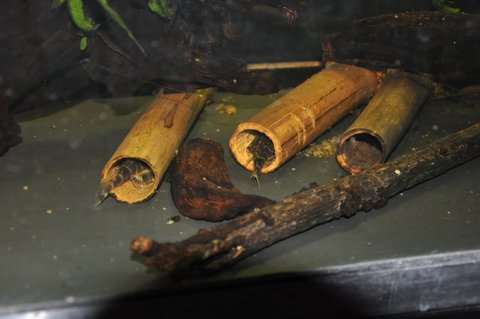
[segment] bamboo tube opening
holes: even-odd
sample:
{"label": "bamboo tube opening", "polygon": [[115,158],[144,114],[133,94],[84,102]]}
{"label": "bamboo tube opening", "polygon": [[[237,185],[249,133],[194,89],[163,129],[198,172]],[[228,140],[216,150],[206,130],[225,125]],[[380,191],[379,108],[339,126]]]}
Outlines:
{"label": "bamboo tube opening", "polygon": [[338,144],[337,161],[344,169],[351,173],[355,173],[370,168],[375,165],[381,163],[385,160],[386,154],[385,143],[381,136],[369,130],[353,130],[341,137]]}
{"label": "bamboo tube opening", "polygon": [[388,70],[380,88],[359,116],[339,139],[337,154],[337,160],[341,167],[352,174],[370,168],[375,165],[383,162],[393,150],[413,120],[419,109],[429,97],[434,85],[429,77],[422,75],[417,75],[398,70]]}
{"label": "bamboo tube opening", "polygon": [[241,152],[242,154],[246,154],[250,155],[240,158],[236,159],[240,161],[239,163],[247,169],[252,171],[254,167],[253,156],[248,149],[248,147],[251,143],[255,137],[261,134],[267,137],[272,143],[274,147],[274,156],[270,160],[266,161],[264,165],[261,170],[261,173],[267,173],[273,171],[277,165],[277,163],[279,160],[277,157],[279,145],[274,136],[270,131],[264,128],[260,127],[258,129],[254,129],[250,128],[240,131],[236,134],[234,139],[231,140],[230,145],[231,149],[235,149],[236,152]]}
{"label": "bamboo tube opening", "polygon": [[114,177],[117,167],[121,166],[125,160],[131,160],[142,164],[147,170],[151,177],[148,182],[142,182],[134,180],[128,180],[124,183],[116,187],[112,190],[111,195],[117,200],[124,202],[130,203],[130,196],[133,194],[138,197],[143,198],[143,200],[147,200],[155,194],[156,189],[160,183],[161,176],[158,175],[152,164],[148,162],[148,160],[135,157],[128,157],[122,156],[110,161],[108,167],[105,167],[105,174],[103,179],[108,180]]}

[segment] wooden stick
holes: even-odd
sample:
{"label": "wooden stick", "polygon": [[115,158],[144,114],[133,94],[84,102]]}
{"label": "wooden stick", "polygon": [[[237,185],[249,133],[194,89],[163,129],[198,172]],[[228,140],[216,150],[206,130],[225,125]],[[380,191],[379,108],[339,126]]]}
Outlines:
{"label": "wooden stick", "polygon": [[420,108],[430,96],[435,84],[428,78],[424,76],[418,76],[413,74],[392,69],[388,70],[379,90],[354,122],[339,138],[336,158],[341,167],[351,173],[356,173],[362,170],[370,168],[377,164],[383,163],[396,145],[407,129]]}
{"label": "wooden stick", "polygon": [[276,70],[281,69],[304,68],[317,68],[323,65],[322,61],[310,60],[312,61],[289,61],[279,62],[251,63],[246,65],[246,71],[263,70]]}
{"label": "wooden stick", "polygon": [[128,181],[113,189],[111,193],[117,200],[128,203],[135,203],[143,201],[153,196],[178,148],[207,100],[215,89],[201,89],[191,93],[179,93],[167,94],[159,93],[151,104],[135,124],[103,169],[101,179],[101,183],[114,179],[115,167],[125,159],[139,161],[149,169],[153,177],[153,182],[139,187],[136,183]]}
{"label": "wooden stick", "polygon": [[376,74],[366,69],[344,64],[333,63],[298,86],[279,99],[274,102],[248,120],[239,124],[229,142],[230,148],[237,161],[248,170],[253,171],[252,153],[247,149],[257,133],[264,134],[272,141],[274,150],[274,158],[263,166],[261,173],[267,173],[274,170],[298,152],[317,137],[346,115],[352,109],[372,96],[377,88],[377,79]]}
{"label": "wooden stick", "polygon": [[433,143],[401,156],[390,162],[380,165],[373,169],[343,178],[321,186],[316,186],[284,198],[282,202],[256,210],[216,227],[202,229],[196,234],[181,242],[160,244],[144,236],[139,236],[132,241],[130,248],[135,252],[148,257],[146,263],[156,266],[159,270],[179,274],[189,274],[197,272],[215,271],[232,264],[274,243],[318,225],[344,216],[349,217],[361,210],[367,211],[385,205],[388,198],[402,191],[441,174],[450,169],[474,158],[480,156],[480,122],[472,126]]}

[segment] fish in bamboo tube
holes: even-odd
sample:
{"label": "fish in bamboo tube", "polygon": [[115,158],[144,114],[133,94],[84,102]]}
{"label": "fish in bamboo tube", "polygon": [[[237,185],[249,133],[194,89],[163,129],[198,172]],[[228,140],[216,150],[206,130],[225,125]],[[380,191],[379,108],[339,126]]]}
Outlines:
{"label": "fish in bamboo tube", "polygon": [[248,120],[239,124],[229,142],[230,149],[238,162],[253,173],[258,182],[258,174],[272,172],[321,134],[346,115],[353,109],[370,98],[378,87],[378,78],[376,73],[360,67],[337,63],[330,63],[327,67],[284,95]]}
{"label": "fish in bamboo tube", "polygon": [[377,164],[383,163],[399,141],[411,123],[420,108],[427,100],[433,92],[434,84],[429,77],[422,75],[416,75],[402,71],[393,69],[388,70],[379,90],[374,96],[359,116],[339,138],[336,158],[340,166],[350,173],[355,173],[372,167]]}
{"label": "fish in bamboo tube", "polygon": [[99,191],[96,199],[95,206],[99,205],[110,195],[120,201],[128,203],[136,203],[146,200],[154,195],[164,175],[178,148],[193,124],[197,116],[209,98],[215,91],[211,88],[193,91],[192,93],[175,93],[169,94],[159,93],[145,111],[132,128],[105,166],[102,172]]}

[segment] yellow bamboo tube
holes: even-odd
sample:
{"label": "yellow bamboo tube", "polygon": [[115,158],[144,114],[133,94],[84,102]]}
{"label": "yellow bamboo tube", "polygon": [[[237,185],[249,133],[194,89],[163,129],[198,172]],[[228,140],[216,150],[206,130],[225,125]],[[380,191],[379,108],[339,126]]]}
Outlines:
{"label": "yellow bamboo tube", "polygon": [[405,132],[420,108],[430,96],[435,85],[428,77],[414,75],[406,72],[395,70],[388,70],[380,88],[359,116],[339,139],[337,150],[337,160],[340,166],[352,174],[384,162]]}
{"label": "yellow bamboo tube", "polygon": [[257,134],[261,133],[266,135],[274,144],[274,158],[263,166],[261,173],[267,173],[273,171],[347,114],[352,109],[370,98],[377,88],[377,77],[375,73],[361,67],[336,63],[328,64],[325,69],[314,75],[279,99],[274,102],[248,120],[239,124],[229,142],[230,148],[237,161],[248,170],[253,171],[253,164],[252,155],[247,148]]}
{"label": "yellow bamboo tube", "polygon": [[101,181],[106,181],[112,178],[115,170],[113,168],[123,160],[130,159],[141,162],[148,167],[153,176],[153,182],[140,187],[130,180],[112,190],[110,194],[118,200],[127,203],[135,203],[143,201],[154,195],[170,163],[175,156],[176,151],[190,129],[196,118],[208,99],[213,94],[214,88],[197,90],[192,93],[179,93],[167,94],[159,93],[132,128],[105,166],[102,172]]}

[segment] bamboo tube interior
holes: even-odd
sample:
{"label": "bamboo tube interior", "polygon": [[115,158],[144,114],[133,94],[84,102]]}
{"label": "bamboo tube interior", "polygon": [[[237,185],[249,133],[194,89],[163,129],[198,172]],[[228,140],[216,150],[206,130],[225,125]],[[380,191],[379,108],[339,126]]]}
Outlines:
{"label": "bamboo tube interior", "polygon": [[241,152],[243,154],[249,154],[248,158],[241,158],[242,163],[239,163],[243,166],[252,171],[254,167],[253,159],[253,155],[248,149],[248,147],[256,136],[260,134],[264,135],[271,141],[274,146],[274,156],[264,164],[261,173],[267,173],[271,171],[275,168],[275,162],[278,160],[276,154],[278,154],[278,147],[275,141],[270,132],[267,130],[245,129],[236,134],[235,137],[234,147],[236,148],[237,152]]}
{"label": "bamboo tube interior", "polygon": [[115,177],[116,168],[122,164],[126,160],[130,160],[141,163],[147,170],[151,178],[148,182],[143,182],[134,178],[128,180],[122,184],[114,188],[111,194],[113,197],[120,201],[130,203],[135,202],[131,200],[129,195],[133,194],[137,197],[142,198],[146,200],[155,194],[155,191],[159,183],[157,174],[151,163],[144,159],[133,157],[128,157],[122,156],[110,161],[109,166],[105,168],[106,172],[105,180],[109,180]]}
{"label": "bamboo tube interior", "polygon": [[351,173],[355,173],[370,168],[375,165],[383,162],[386,156],[386,152],[385,143],[381,137],[373,132],[368,130],[354,130],[343,136],[342,137],[338,144],[337,160],[342,167]]}
{"label": "bamboo tube interior", "polygon": [[339,140],[337,160],[344,169],[352,173],[371,168],[375,165],[383,162],[391,152],[414,118],[419,109],[429,97],[432,87],[432,82],[428,77],[420,76],[397,70],[388,70],[385,78],[380,89],[373,97],[359,116]]}

